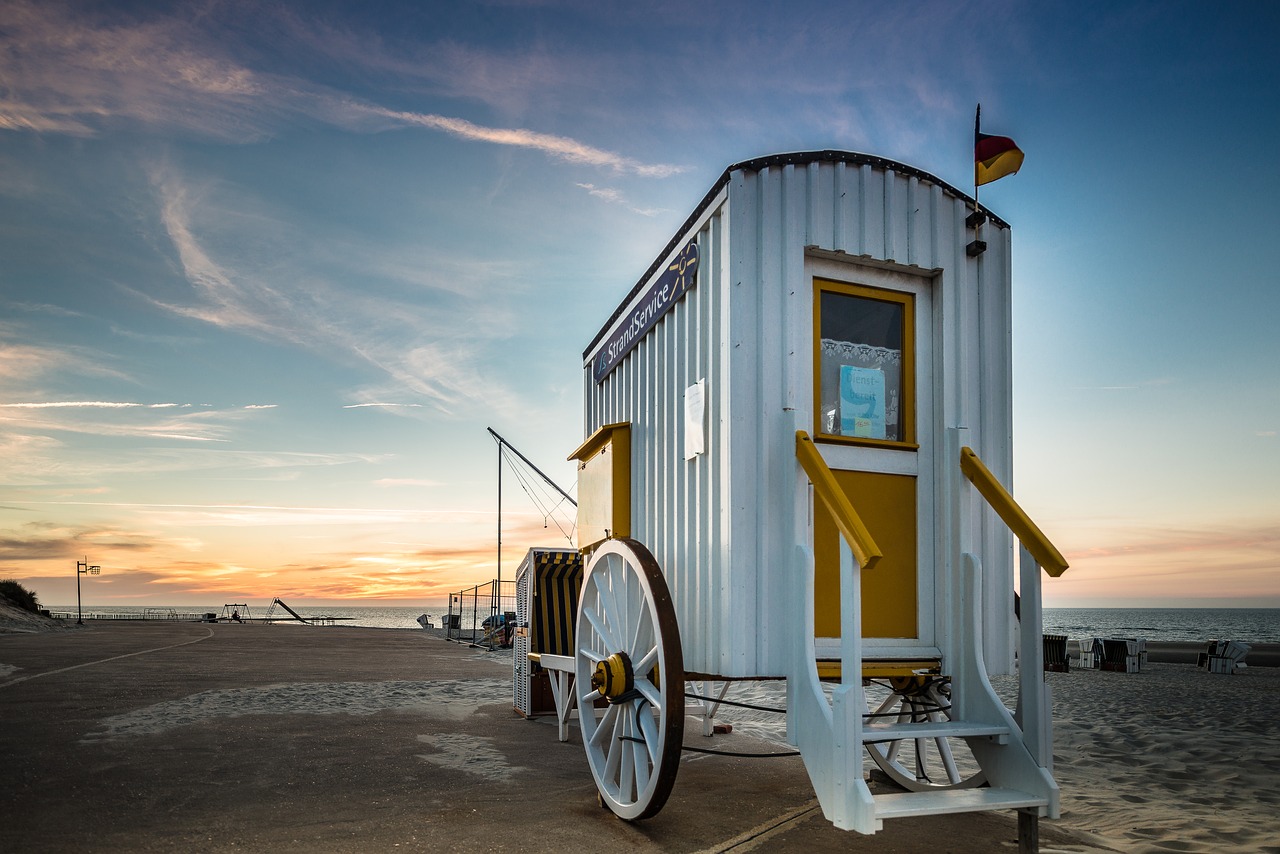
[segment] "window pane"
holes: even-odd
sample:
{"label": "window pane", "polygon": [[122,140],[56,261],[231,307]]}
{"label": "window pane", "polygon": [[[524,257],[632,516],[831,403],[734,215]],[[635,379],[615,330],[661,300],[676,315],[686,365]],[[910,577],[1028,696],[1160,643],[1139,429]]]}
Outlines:
{"label": "window pane", "polygon": [[825,434],[897,441],[904,441],[901,419],[904,308],[903,303],[821,290],[819,359],[820,381],[820,430]]}

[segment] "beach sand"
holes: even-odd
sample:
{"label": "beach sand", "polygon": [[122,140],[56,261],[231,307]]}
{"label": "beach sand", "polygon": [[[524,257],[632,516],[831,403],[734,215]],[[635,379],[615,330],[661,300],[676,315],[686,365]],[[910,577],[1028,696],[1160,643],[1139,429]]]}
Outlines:
{"label": "beach sand", "polygon": [[[412,630],[174,625],[97,626],[38,637],[24,629],[0,639],[0,708],[8,730],[1,735],[0,803],[12,818],[0,823],[0,848],[7,850],[166,850],[167,846],[198,844],[206,850],[599,850],[599,845],[657,851],[803,851],[955,852],[1016,851],[1016,824],[1011,813],[891,821],[873,838],[836,831],[820,816],[799,759],[757,761],[685,754],[672,799],[657,818],[634,826],[600,815],[575,727],[568,744],[559,744],[550,717],[526,723],[511,712],[508,652],[473,651]],[[1093,852],[1280,852],[1280,669],[1253,667],[1232,675],[1214,675],[1185,664],[1153,664],[1138,674],[1079,671],[1047,674],[1055,715],[1055,773],[1062,790],[1062,817],[1041,823],[1041,852],[1062,854]],[[752,752],[771,749],[780,737],[781,717],[725,708],[716,719],[734,724],[733,734],[704,740],[694,718],[686,726],[686,744]],[[758,682],[733,691],[729,698],[760,699],[778,686]],[[1012,678],[994,680],[1002,693],[1012,690]]]}
{"label": "beach sand", "polygon": [[[1044,674],[1053,699],[1055,776],[1061,790],[1061,819],[1042,823],[1067,832],[1082,845],[1137,854],[1165,852],[1280,852],[1280,667],[1250,667],[1229,675],[1207,673],[1190,664],[1149,663],[1139,674],[1081,670]],[[714,719],[732,724],[735,732],[783,745],[786,731],[779,717],[724,707]],[[785,702],[781,686],[762,683],[733,689],[728,698],[768,706]],[[995,677],[992,684],[1010,707],[1016,703],[1016,678]],[[1042,845],[1042,851],[1084,851],[1091,847]]]}
{"label": "beach sand", "polygon": [[0,635],[9,634],[39,633],[43,632],[72,630],[76,628],[73,620],[70,624],[60,620],[54,620],[12,605],[6,600],[0,600]]}
{"label": "beach sand", "polygon": [[1231,675],[1211,674],[1192,665],[1151,664],[1139,674],[1088,671],[1046,674],[1053,693],[1055,775],[1063,792],[1061,825],[1082,836],[1125,852],[1280,852],[1280,668],[1254,666]]}

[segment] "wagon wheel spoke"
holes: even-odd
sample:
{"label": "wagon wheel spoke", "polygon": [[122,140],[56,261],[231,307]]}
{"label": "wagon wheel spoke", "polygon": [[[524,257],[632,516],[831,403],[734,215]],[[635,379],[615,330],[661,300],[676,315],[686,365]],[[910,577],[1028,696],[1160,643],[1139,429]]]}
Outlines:
{"label": "wagon wheel spoke", "polygon": [[[602,802],[617,815],[628,820],[645,818],[658,813],[670,794],[679,764],[684,722],[683,665],[678,631],[670,594],[657,563],[645,547],[634,540],[620,538],[607,541],[597,549],[585,571],[577,620],[575,675],[580,689],[576,694],[585,750]],[[603,699],[609,705],[599,718],[596,704]]]}
{"label": "wagon wheel spoke", "polygon": [[582,609],[582,614],[595,634],[606,647],[618,648],[619,644],[613,633],[602,621],[595,608],[589,608],[584,605]]}
{"label": "wagon wheel spoke", "polygon": [[662,698],[659,690],[657,686],[647,680],[636,681],[635,688],[644,698],[647,702],[655,708],[659,708],[662,702]]}
{"label": "wagon wheel spoke", "polygon": [[651,670],[657,662],[660,650],[656,646],[651,648],[639,659],[634,661],[633,666],[635,673],[640,674],[646,674]]}
{"label": "wagon wheel spoke", "polygon": [[944,738],[939,738],[935,740],[936,742],[936,748],[945,773],[948,780],[957,780],[961,779],[961,775],[955,760],[948,740]]}
{"label": "wagon wheel spoke", "polygon": [[[588,743],[598,745],[607,742],[604,736],[613,734],[618,714],[618,707],[612,706],[606,710],[604,717],[596,724],[594,731],[588,737]],[[598,692],[593,692],[591,699],[583,698],[586,702],[594,702],[594,696],[598,696]]]}
{"label": "wagon wheel spoke", "polygon": [[648,751],[647,744],[630,741],[629,744],[632,756],[632,765],[635,770],[636,791],[643,791],[648,787],[652,757]]}

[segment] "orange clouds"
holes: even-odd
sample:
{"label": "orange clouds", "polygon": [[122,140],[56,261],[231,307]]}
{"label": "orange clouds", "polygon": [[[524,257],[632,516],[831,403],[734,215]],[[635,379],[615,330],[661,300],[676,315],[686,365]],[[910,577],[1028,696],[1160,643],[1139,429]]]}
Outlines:
{"label": "orange clouds", "polygon": [[1046,579],[1044,589],[1047,606],[1095,605],[1157,605],[1176,602],[1186,607],[1235,599],[1238,606],[1268,607],[1280,602],[1280,523],[1273,520],[1245,521],[1213,528],[1126,526],[1096,521],[1072,524],[1068,540],[1087,546],[1065,550],[1072,568],[1060,579]]}
{"label": "orange clouds", "polygon": [[[312,520],[318,528],[336,528],[336,536],[281,539],[278,531],[268,530],[262,540],[245,540],[244,521],[221,520],[214,526],[228,538],[206,531],[202,539],[98,525],[74,527],[32,524],[14,536],[0,537],[0,577],[14,577],[35,590],[44,604],[65,605],[75,601],[75,562],[88,557],[103,568],[102,574],[82,583],[83,601],[97,604],[216,605],[225,601],[268,601],[277,595],[290,601],[348,603],[375,600],[417,604],[445,598],[450,592],[492,580],[497,574],[496,531],[492,514],[439,512],[430,524],[382,526],[373,511],[350,519],[322,509]],[[502,578],[513,581],[518,564],[530,546],[565,546],[566,540],[555,528],[545,529],[539,519],[510,514],[504,518]],[[380,534],[395,533],[395,540],[385,538],[363,543],[350,531],[364,527],[376,528]],[[213,560],[201,556],[205,551],[227,556]],[[415,527],[423,539],[414,543],[409,539]],[[307,509],[292,508],[301,518]]]}

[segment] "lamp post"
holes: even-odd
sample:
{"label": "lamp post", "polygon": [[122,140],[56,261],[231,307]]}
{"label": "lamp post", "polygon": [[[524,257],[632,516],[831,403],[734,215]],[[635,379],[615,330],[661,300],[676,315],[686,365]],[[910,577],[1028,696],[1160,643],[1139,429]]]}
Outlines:
{"label": "lamp post", "polygon": [[83,625],[81,609],[81,593],[80,576],[85,574],[98,575],[100,572],[100,566],[96,565],[90,566],[87,562],[87,557],[84,561],[77,562],[77,625]]}

